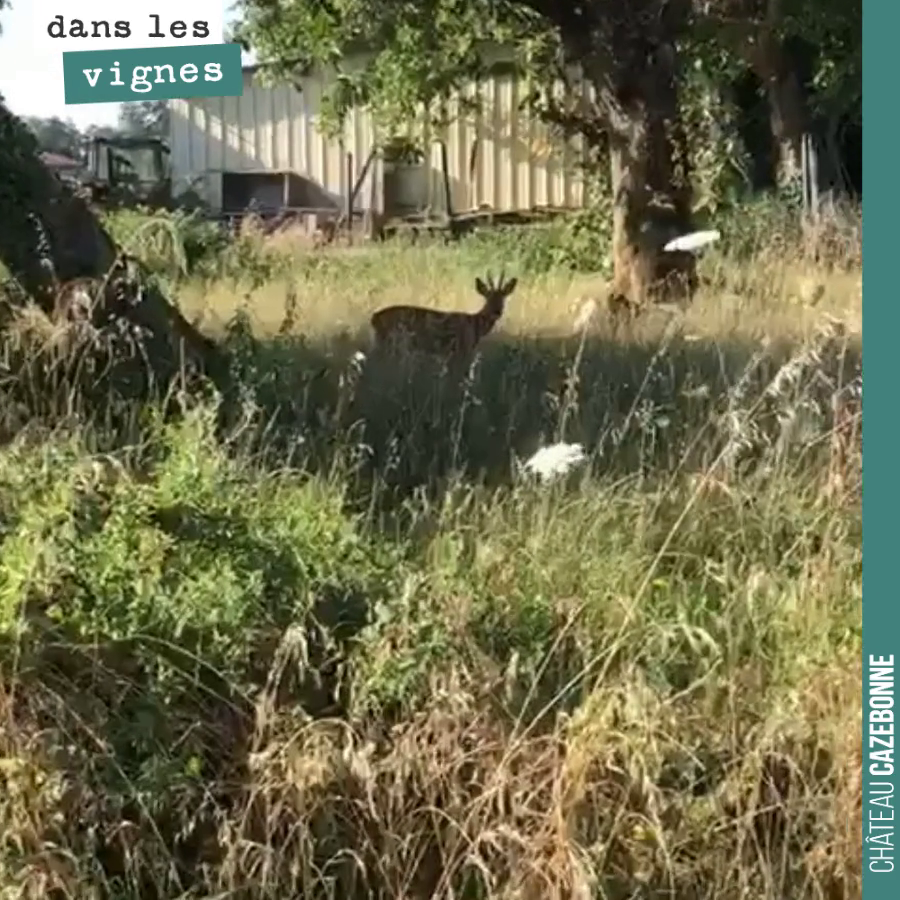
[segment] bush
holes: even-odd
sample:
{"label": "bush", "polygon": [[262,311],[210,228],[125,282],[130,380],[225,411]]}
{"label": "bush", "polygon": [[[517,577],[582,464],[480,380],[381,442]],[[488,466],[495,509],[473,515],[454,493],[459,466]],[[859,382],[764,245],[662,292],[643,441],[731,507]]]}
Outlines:
{"label": "bush", "polygon": [[173,284],[188,278],[207,280],[222,279],[254,286],[285,272],[291,263],[287,256],[266,244],[262,231],[254,221],[246,222],[236,234],[229,234],[223,224],[205,219],[201,212],[169,211],[152,212],[139,208],[111,211],[104,218],[104,224],[118,244],[141,259],[153,273]]}

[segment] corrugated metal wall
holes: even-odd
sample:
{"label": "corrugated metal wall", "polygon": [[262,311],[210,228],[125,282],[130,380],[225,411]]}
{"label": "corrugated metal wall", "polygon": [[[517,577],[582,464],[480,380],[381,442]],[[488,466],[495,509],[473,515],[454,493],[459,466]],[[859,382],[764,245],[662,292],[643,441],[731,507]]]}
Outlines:
{"label": "corrugated metal wall", "polygon": [[[313,77],[302,80],[300,92],[291,86],[262,87],[247,70],[243,97],[171,100],[172,177],[177,191],[191,187],[216,209],[222,209],[222,172],[294,171],[324,189],[336,205],[343,205],[374,144],[375,132],[368,112],[354,109],[348,117],[343,132],[344,148],[339,139],[328,139],[315,127],[324,81]],[[486,205],[498,211],[519,210],[542,206],[575,208],[583,204],[580,149],[577,141],[565,146],[551,139],[549,129],[518,109],[526,88],[511,75],[499,75],[469,88],[467,94],[480,100],[478,111],[459,113],[459,101],[450,104],[453,121],[446,134],[453,207],[456,212]],[[431,143],[428,202],[433,212],[441,212],[445,207],[439,143]],[[356,200],[355,207],[383,209],[381,161],[373,166]],[[348,152],[353,154],[352,173],[348,174],[346,158]],[[470,178],[470,163],[476,142],[475,166]]]}

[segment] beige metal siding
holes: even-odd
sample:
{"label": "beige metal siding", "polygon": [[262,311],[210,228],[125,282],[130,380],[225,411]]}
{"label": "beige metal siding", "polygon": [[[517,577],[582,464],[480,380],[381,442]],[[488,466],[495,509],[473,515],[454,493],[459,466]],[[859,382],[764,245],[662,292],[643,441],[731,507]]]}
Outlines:
{"label": "beige metal siding", "polygon": [[[250,72],[245,72],[244,95],[236,98],[202,98],[171,101],[172,174],[177,191],[192,187],[216,209],[222,206],[222,172],[292,171],[325,189],[336,204],[343,204],[375,143],[375,131],[368,112],[354,109],[345,122],[342,140],[326,138],[315,125],[326,83],[319,77],[303,79],[300,91],[286,84],[268,88],[255,82]],[[501,212],[546,206],[575,208],[584,203],[581,173],[581,153],[577,142],[562,146],[547,127],[519,110],[526,87],[511,75],[499,75],[468,87],[465,94],[478,100],[478,112],[464,109],[455,97],[450,103],[451,123],[443,135],[435,135],[427,161],[430,209],[441,213],[445,207],[439,138],[446,140],[452,199],[455,212],[485,206]],[[383,207],[381,161],[372,166],[355,202],[356,208]],[[352,152],[352,181],[348,176],[345,155]],[[476,155],[474,170],[469,176],[473,151]]]}

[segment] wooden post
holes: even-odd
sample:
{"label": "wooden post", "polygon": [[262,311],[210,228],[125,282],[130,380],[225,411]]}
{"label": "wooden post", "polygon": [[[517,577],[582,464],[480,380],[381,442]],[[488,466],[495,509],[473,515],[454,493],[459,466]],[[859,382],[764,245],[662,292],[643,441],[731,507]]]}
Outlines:
{"label": "wooden post", "polygon": [[448,154],[446,142],[441,139],[440,144],[441,161],[443,180],[445,205],[446,213],[448,220],[452,222],[454,215],[452,201],[452,193],[450,181]]}
{"label": "wooden post", "polygon": [[[376,149],[371,150],[361,171],[357,177],[350,195],[350,202],[351,214],[357,198],[367,175],[377,154]],[[363,221],[371,221],[372,212],[373,212],[371,202],[368,214],[368,219],[364,214]],[[374,178],[373,180],[373,189],[374,187]]]}
{"label": "wooden post", "polygon": [[[383,212],[383,204],[378,207],[378,176],[377,178],[378,169],[376,168],[370,183],[370,200],[369,204],[373,222],[373,236],[383,240],[384,235],[383,228],[384,219]],[[371,159],[374,164],[378,156],[378,150],[373,148]]]}
{"label": "wooden post", "polygon": [[346,154],[346,183],[348,190],[346,200],[345,214],[346,218],[348,232],[348,244],[352,244],[353,238],[353,211],[355,194],[351,186],[353,183],[353,155],[351,151]]}
{"label": "wooden post", "polygon": [[474,140],[470,151],[468,169],[468,194],[469,208],[474,209],[476,205],[475,201],[476,197],[476,174],[479,150],[479,140],[477,136]]}
{"label": "wooden post", "polygon": [[452,202],[452,193],[450,181],[448,154],[446,142],[442,139],[440,142],[440,150],[446,212],[450,238],[454,239],[458,237]]}
{"label": "wooden post", "polygon": [[374,148],[370,153],[363,167],[361,172],[357,178],[351,193],[351,204],[354,202],[361,188],[369,169],[374,161],[377,152]]}

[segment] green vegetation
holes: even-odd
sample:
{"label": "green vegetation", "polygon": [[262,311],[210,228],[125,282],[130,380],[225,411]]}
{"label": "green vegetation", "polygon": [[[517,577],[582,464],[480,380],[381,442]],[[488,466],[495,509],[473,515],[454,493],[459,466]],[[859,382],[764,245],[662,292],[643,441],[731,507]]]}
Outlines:
{"label": "green vegetation", "polygon": [[[860,464],[851,389],[859,364],[859,219],[848,212],[793,240],[785,207],[763,202],[723,220],[723,247],[701,260],[706,286],[684,315],[652,314],[616,336],[603,317],[573,334],[574,308],[598,288],[609,240],[595,232],[593,266],[588,258],[589,215],[534,233],[476,235],[457,246],[403,244],[313,251],[289,232],[265,237],[251,228],[230,243],[189,218],[115,213],[106,225],[152,266],[186,313],[222,335],[243,394],[225,417],[215,397],[174,393],[157,407],[130,403],[122,381],[78,366],[89,329],[52,323],[33,308],[8,313],[0,350],[0,796],[0,886],[8,897],[519,897],[842,898],[859,897]],[[369,355],[366,316],[382,303],[410,301],[449,308],[474,307],[473,278],[501,261],[524,276],[501,325],[464,377]],[[537,484],[519,466],[541,443],[582,441],[589,463],[558,483]],[[843,397],[852,414],[835,419],[831,403]]]}
{"label": "green vegetation", "polygon": [[[438,135],[448,94],[484,66],[491,42],[515,47],[510,65],[534,87],[531,105],[547,122],[587,140],[599,189],[595,207],[540,229],[483,231],[452,245],[403,242],[317,249],[289,226],[272,235],[252,221],[231,238],[196,216],[121,210],[105,216],[105,230],[152,273],[141,303],[126,309],[110,289],[91,317],[49,315],[59,298],[54,280],[107,273],[118,250],[36,162],[36,137],[0,103],[0,255],[12,274],[0,292],[0,898],[96,900],[259,898],[509,900],[676,897],[680,900],[859,900],[860,890],[861,371],[861,219],[858,209],[829,205],[817,219],[799,215],[797,170],[802,139],[814,124],[825,133],[823,165],[842,161],[836,133],[855,118],[861,90],[858,5],[806,3],[427,0],[426,4],[244,0],[240,33],[282,77],[310,64],[343,69],[323,125],[336,124],[351,103],[366,102],[389,137],[423,110]],[[372,353],[367,318],[387,302],[471,310],[474,278],[502,266],[520,278],[505,315],[466,371]],[[680,231],[711,216],[723,239],[699,260],[700,290],[687,309],[655,304],[632,324],[616,328],[603,309],[611,288],[642,301],[666,240],[645,241],[645,225]],[[554,442],[581,443],[588,459],[558,480],[539,482],[522,463]],[[598,100],[575,110],[554,101],[553,85],[573,63]],[[779,194],[747,202],[760,155]],[[740,130],[755,114],[764,121],[756,148]],[[159,288],[225,352],[172,312]],[[364,36],[369,55],[361,68],[346,64]],[[220,387],[197,381],[195,363]]]}

